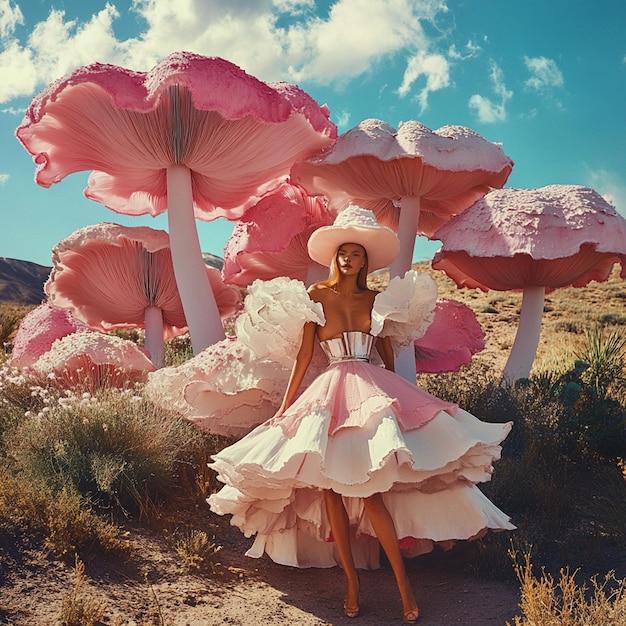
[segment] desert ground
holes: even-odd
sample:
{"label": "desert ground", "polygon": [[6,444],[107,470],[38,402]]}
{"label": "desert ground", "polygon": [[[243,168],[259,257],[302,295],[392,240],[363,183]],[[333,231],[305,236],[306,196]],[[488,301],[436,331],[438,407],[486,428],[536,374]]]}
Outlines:
{"label": "desert ground", "polygon": [[[401,605],[390,568],[384,564],[379,570],[361,572],[362,610],[356,621],[342,616],[344,585],[341,569],[295,569],[274,564],[269,558],[252,559],[243,555],[252,540],[244,537],[224,519],[213,515],[202,502],[177,517],[171,513],[150,525],[129,521],[125,528],[134,551],[127,562],[100,556],[85,559],[85,575],[77,577],[72,559],[53,559],[30,537],[0,538],[0,624],[15,626],[56,626],[64,604],[72,594],[102,607],[103,618],[96,623],[113,626],[158,626],[273,625],[293,624],[313,626],[355,623],[363,626],[402,623]],[[406,562],[421,612],[418,623],[424,626],[503,626],[519,614],[520,591],[513,577],[506,580],[485,580],[472,575],[467,548],[460,544],[448,552],[438,551]],[[626,323],[623,282],[615,273],[609,282],[580,289],[563,289],[547,295],[536,367],[540,368],[569,358],[585,327],[600,317],[620,324]],[[522,294],[458,290],[445,276],[433,272],[440,288],[440,297],[457,299],[473,307],[485,331],[486,349],[474,358],[500,372],[513,342]],[[216,565],[206,571],[195,571],[182,561],[168,535],[177,527],[203,528],[221,548],[215,556]],[[430,271],[425,264],[418,267],[421,271]]]}

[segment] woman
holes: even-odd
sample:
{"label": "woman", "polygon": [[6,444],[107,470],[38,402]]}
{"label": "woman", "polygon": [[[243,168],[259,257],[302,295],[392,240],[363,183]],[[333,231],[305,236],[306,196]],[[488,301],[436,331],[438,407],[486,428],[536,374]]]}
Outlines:
{"label": "woman", "polygon": [[[403,554],[413,555],[429,551],[434,541],[446,545],[457,539],[471,539],[491,529],[514,529],[508,518],[476,488],[475,483],[489,479],[492,461],[500,456],[500,445],[512,424],[485,424],[454,405],[435,398],[393,373],[392,333],[384,325],[398,312],[393,298],[366,288],[367,271],[387,266],[400,248],[394,232],[377,224],[372,212],[352,205],[340,213],[333,226],[317,229],[309,240],[309,255],[316,261],[331,267],[330,277],[308,289],[312,305],[323,308],[323,325],[307,321],[283,401],[275,416],[215,456],[213,466],[226,486],[208,499],[214,512],[233,515],[232,524],[239,526],[246,535],[257,534],[249,556],[260,556],[266,551],[276,562],[300,567],[341,565],[348,581],[344,609],[348,618],[360,614],[358,567],[377,567],[378,539],[392,567],[402,601],[404,621],[414,623],[418,617],[417,604],[404,567]],[[412,310],[426,312],[414,320],[414,337],[424,333],[433,316],[437,290],[431,278],[413,274],[401,291],[411,290]],[[298,396],[318,340],[330,365]],[[369,362],[375,357],[374,346],[385,368]]]}

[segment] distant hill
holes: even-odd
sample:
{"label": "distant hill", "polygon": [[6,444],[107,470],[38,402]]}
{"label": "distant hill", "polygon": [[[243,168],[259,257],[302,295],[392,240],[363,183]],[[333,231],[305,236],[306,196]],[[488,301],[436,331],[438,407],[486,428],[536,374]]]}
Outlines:
{"label": "distant hill", "polygon": [[202,255],[206,265],[221,270],[223,266],[224,262],[222,258],[212,254],[208,253],[202,253]]}
{"label": "distant hill", "polygon": [[0,302],[4,303],[28,305],[39,305],[45,297],[43,285],[48,278],[52,267],[39,265],[31,262],[2,257],[0,257]]}
{"label": "distant hill", "polygon": [[[43,266],[27,261],[0,257],[0,303],[22,305],[38,305],[46,298],[42,287],[47,280],[52,269],[50,266]],[[223,267],[223,261],[220,257],[207,253],[203,253],[203,257],[207,265],[219,269]]]}

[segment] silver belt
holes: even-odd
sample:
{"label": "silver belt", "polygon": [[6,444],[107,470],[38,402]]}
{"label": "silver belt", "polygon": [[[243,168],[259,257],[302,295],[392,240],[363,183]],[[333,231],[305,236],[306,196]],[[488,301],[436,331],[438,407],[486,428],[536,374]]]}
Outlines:
{"label": "silver belt", "polygon": [[370,358],[363,356],[344,356],[340,357],[328,357],[331,364],[338,362],[357,361],[370,363]]}

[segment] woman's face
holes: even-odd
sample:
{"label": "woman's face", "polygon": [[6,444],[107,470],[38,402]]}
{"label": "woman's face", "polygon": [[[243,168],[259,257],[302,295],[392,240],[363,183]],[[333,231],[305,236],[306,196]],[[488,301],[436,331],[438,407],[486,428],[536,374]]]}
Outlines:
{"label": "woman's face", "polygon": [[337,263],[339,271],[341,275],[357,275],[364,266],[367,260],[366,251],[361,245],[352,243],[345,243],[340,246],[337,251]]}

